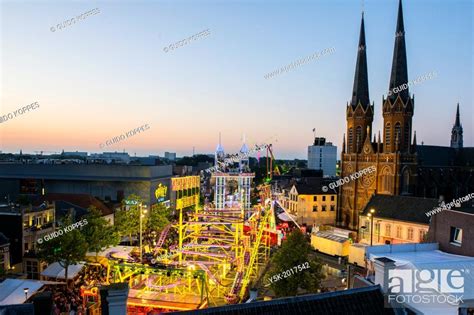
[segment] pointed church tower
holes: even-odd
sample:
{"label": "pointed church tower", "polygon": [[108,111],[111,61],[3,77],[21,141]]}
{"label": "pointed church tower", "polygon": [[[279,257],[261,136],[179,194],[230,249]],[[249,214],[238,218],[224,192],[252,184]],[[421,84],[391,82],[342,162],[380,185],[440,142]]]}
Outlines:
{"label": "pointed church tower", "polygon": [[367,136],[367,127],[371,128],[373,117],[373,105],[370,104],[368,80],[366,45],[365,37],[364,14],[362,14],[358,50],[353,89],[351,102],[347,106],[346,110],[347,132],[348,137],[347,142],[347,153],[359,153]]}
{"label": "pointed church tower", "polygon": [[221,143],[221,134],[219,131],[219,142],[217,148],[216,146],[215,159],[215,167],[219,169],[219,163],[217,162],[223,162],[223,161],[225,157],[225,153]]}
{"label": "pointed church tower", "polygon": [[242,146],[240,150],[239,169],[240,173],[249,172],[250,168],[249,167],[249,150],[246,144],[246,138],[244,134],[243,137],[243,142]]}
{"label": "pointed church tower", "polygon": [[409,153],[412,129],[412,119],[414,112],[414,98],[410,98],[408,84],[407,56],[406,55],[405,35],[402,4],[402,0],[399,0],[398,14],[391,73],[388,97],[383,100],[383,111],[384,125],[383,129],[384,145],[384,153],[392,153],[398,151],[402,153]]}
{"label": "pointed church tower", "polygon": [[451,140],[451,147],[454,148],[458,149],[463,148],[463,130],[462,126],[460,122],[459,103],[457,105],[457,109],[455,123],[452,129]]}

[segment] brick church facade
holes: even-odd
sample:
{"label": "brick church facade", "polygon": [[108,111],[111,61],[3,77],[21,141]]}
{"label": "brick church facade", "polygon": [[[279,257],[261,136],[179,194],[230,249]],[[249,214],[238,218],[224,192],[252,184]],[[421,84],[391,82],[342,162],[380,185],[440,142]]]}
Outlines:
{"label": "brick church facade", "polygon": [[388,95],[382,102],[383,130],[378,132],[377,139],[372,129],[374,114],[374,102],[370,103],[369,92],[364,17],[362,16],[352,98],[346,109],[347,132],[344,136],[341,157],[341,178],[372,166],[376,167],[376,172],[366,174],[359,178],[343,185],[339,191],[337,225],[354,230],[358,230],[358,216],[373,194],[408,195],[432,198],[442,197],[449,199],[474,191],[474,148],[463,148],[462,131],[459,114],[459,104],[451,137],[451,147],[417,145],[416,134],[413,130],[412,121],[415,105],[414,96],[409,93],[407,62],[402,4],[401,0],[399,4],[393,56]]}

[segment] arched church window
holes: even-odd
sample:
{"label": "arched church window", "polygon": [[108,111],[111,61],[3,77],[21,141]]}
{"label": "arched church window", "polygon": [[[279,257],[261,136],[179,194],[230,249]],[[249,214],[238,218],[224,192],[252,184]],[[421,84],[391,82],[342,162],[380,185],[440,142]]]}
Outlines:
{"label": "arched church window", "polygon": [[405,193],[409,193],[410,191],[410,172],[408,168],[403,171],[402,180],[403,180],[402,185],[402,192]]}
{"label": "arched church window", "polygon": [[361,145],[363,140],[362,137],[362,128],[361,126],[357,126],[356,131],[356,144],[358,141],[359,145]]}
{"label": "arched church window", "polygon": [[400,122],[398,122],[395,124],[394,131],[394,140],[397,141],[397,138],[401,143],[401,126]]}
{"label": "arched church window", "polygon": [[410,124],[408,121],[404,126],[404,142],[405,148],[409,148],[410,144],[411,137],[410,134],[411,134],[410,129]]}

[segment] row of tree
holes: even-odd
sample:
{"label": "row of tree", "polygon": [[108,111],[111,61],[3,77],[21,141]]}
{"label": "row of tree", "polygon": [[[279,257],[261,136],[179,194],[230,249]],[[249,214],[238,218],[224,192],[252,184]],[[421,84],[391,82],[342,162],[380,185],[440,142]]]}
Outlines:
{"label": "row of tree", "polygon": [[[139,197],[135,195],[131,195],[127,200],[135,200],[137,204],[130,206],[123,203],[121,209],[116,210],[114,218],[114,225],[112,225],[104,218],[99,210],[94,207],[88,208],[88,214],[83,218],[87,219],[87,224],[81,228],[72,229],[68,232],[43,242],[37,246],[37,254],[39,258],[49,264],[57,262],[65,269],[65,278],[67,283],[69,266],[85,261],[87,253],[95,253],[96,262],[98,259],[98,254],[109,247],[117,245],[120,243],[123,237],[128,237],[132,246],[132,236],[138,235],[140,231],[140,215],[142,212],[139,205],[141,201]],[[159,204],[152,207],[142,218],[143,235],[149,235],[153,232],[159,233],[169,222],[170,212],[167,208]],[[73,224],[73,220],[71,216],[67,216],[58,222],[57,229],[63,228]]]}

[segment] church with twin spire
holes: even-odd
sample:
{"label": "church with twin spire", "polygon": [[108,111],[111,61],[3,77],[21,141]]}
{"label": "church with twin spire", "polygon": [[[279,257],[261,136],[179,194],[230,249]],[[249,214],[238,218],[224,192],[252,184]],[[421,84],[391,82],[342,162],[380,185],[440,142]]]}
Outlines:
{"label": "church with twin spire", "polygon": [[399,91],[383,97],[381,109],[383,120],[383,130],[375,134],[372,129],[374,114],[374,103],[370,101],[367,65],[367,49],[365,36],[364,13],[362,15],[352,96],[346,107],[346,117],[347,129],[343,139],[341,155],[341,178],[370,167],[376,167],[376,172],[366,174],[340,187],[339,194],[337,225],[357,231],[359,214],[374,194],[403,195],[431,198],[444,198],[448,200],[474,191],[474,148],[463,148],[463,136],[458,103],[455,124],[452,130],[450,147],[418,145],[412,122],[415,106],[414,96],[410,94],[408,83],[408,73],[402,0],[399,4],[392,64],[389,83],[389,91]]}

